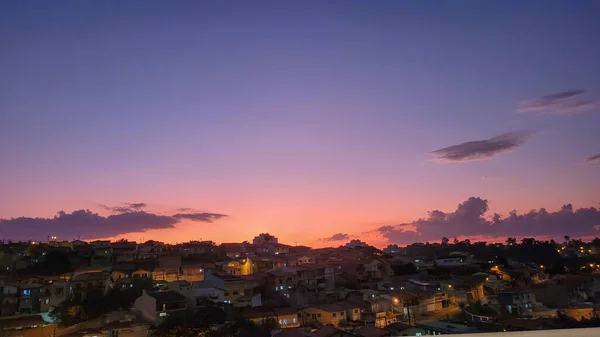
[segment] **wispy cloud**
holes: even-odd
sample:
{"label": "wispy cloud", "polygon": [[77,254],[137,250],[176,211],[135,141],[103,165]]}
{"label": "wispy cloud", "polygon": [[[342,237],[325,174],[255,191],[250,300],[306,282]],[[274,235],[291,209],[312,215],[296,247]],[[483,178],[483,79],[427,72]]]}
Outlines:
{"label": "wispy cloud", "polygon": [[574,90],[570,91],[566,91],[544,96],[534,99],[521,102],[518,106],[517,111],[520,112],[533,112],[555,114],[570,114],[587,110],[588,110],[596,106],[596,102],[591,100],[577,100],[580,96],[584,94],[585,90]]}
{"label": "wispy cloud", "polygon": [[227,217],[227,215],[214,213],[179,213],[172,216],[172,217],[179,220],[183,220],[183,219],[200,222],[204,222],[211,223],[222,218]]}
{"label": "wispy cloud", "polygon": [[430,153],[436,157],[436,160],[444,162],[462,162],[488,159],[498,154],[515,148],[523,144],[533,133],[529,131],[520,131],[505,133],[489,139],[467,142],[443,148]]}
{"label": "wispy cloud", "polygon": [[340,241],[349,240],[350,238],[350,236],[348,234],[344,233],[338,233],[334,234],[330,237],[324,238],[321,240],[326,241]]}
{"label": "wispy cloud", "polygon": [[454,212],[447,213],[439,210],[429,212],[428,217],[404,224],[382,226],[376,230],[391,242],[400,243],[424,242],[438,240],[442,237],[475,236],[497,237],[502,236],[531,236],[548,235],[561,236],[566,235],[579,236],[598,235],[599,231],[596,227],[600,222],[600,209],[592,207],[576,209],[570,204],[564,205],[559,211],[549,212],[544,208],[537,209],[520,215],[515,211],[510,212],[508,216],[503,217],[497,213],[486,219],[486,214],[489,209],[488,200],[477,197],[472,197],[460,204]]}
{"label": "wispy cloud", "polygon": [[595,164],[600,165],[600,154],[596,154],[586,159],[586,162]]}
{"label": "wispy cloud", "polygon": [[111,211],[115,213],[124,213],[135,212],[140,211],[147,207],[147,203],[143,203],[139,202],[141,203],[125,203],[115,206],[109,206],[101,204],[98,205],[105,209]]}

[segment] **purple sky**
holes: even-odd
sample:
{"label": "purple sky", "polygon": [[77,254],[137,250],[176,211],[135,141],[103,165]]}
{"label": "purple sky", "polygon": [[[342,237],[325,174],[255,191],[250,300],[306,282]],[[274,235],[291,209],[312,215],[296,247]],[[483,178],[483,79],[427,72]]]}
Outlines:
{"label": "purple sky", "polygon": [[[495,211],[506,217],[513,208],[521,212],[544,207],[552,212],[571,202],[575,209],[600,204],[600,158],[591,159],[600,152],[600,82],[600,1],[248,1],[27,1],[5,0],[0,3],[0,219],[6,219],[0,232],[4,238],[24,236],[15,228],[39,229],[33,221],[10,222],[13,217],[52,217],[59,211],[90,210],[104,219],[123,203],[145,203],[144,213],[157,215],[157,225],[137,225],[120,231],[100,233],[67,221],[51,223],[62,236],[151,238],[177,241],[202,238],[223,241],[246,240],[266,230],[286,241],[317,245],[335,233],[354,236],[428,216],[428,210],[451,212],[472,196],[489,200],[490,218]],[[385,229],[370,238],[375,243],[402,242],[402,235],[387,236]],[[194,216],[171,217],[187,207],[189,214],[228,215],[194,222]],[[536,234],[513,227],[507,234]]]}

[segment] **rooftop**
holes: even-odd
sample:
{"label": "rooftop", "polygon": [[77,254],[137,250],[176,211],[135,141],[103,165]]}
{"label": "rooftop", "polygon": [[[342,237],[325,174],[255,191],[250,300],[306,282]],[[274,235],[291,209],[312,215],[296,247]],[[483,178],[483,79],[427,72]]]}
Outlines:
{"label": "rooftop", "polygon": [[184,301],[186,300],[185,296],[182,295],[174,291],[159,291],[157,292],[148,292],[147,294],[152,297],[156,299],[157,302],[164,303],[171,303]]}

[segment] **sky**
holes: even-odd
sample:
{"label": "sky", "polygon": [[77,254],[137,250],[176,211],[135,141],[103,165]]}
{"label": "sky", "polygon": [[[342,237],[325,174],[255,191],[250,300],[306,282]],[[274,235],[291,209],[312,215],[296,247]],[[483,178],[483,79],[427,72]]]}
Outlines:
{"label": "sky", "polygon": [[377,246],[439,240],[443,237],[595,236],[600,231],[600,45],[600,1],[421,1],[226,1],[6,0],[0,3],[0,236],[6,240],[44,239],[51,234],[66,239],[128,238],[134,240],[240,242],[267,231],[286,243],[319,246],[338,245],[356,237]]}

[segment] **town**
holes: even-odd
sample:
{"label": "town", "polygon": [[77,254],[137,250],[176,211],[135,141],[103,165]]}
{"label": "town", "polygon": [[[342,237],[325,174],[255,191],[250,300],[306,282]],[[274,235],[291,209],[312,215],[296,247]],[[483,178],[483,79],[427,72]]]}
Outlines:
{"label": "town", "polygon": [[356,239],[336,248],[312,248],[282,244],[275,236],[263,232],[250,242],[216,244],[210,241],[193,241],[172,245],[150,240],[142,243],[130,241],[63,241],[53,235],[43,242],[3,242],[0,254],[1,328],[3,336],[80,336],[84,337],[167,336],[361,336],[366,337],[411,336],[589,327],[600,327],[600,238],[587,242],[565,236],[562,242],[510,237],[504,242],[490,243],[444,238],[438,243],[417,243],[404,247],[392,244],[381,250]]}

